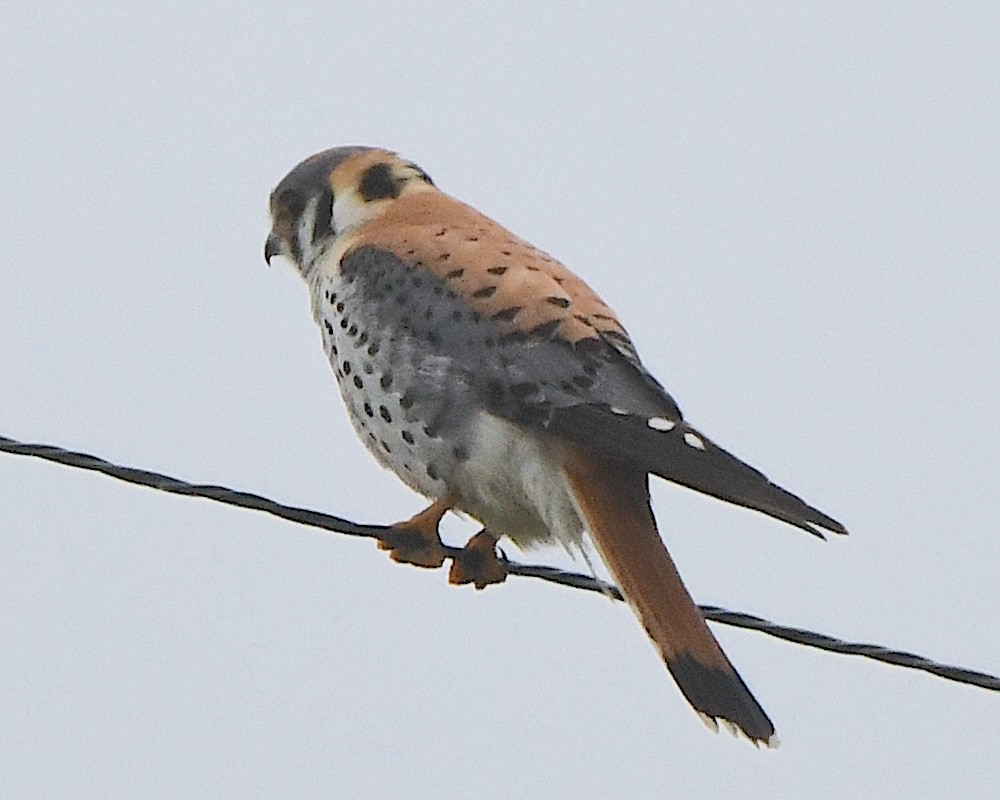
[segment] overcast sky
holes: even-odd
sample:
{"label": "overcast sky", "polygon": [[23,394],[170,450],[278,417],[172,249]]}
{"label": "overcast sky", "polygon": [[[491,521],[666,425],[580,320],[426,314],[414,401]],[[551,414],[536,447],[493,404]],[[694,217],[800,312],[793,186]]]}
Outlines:
{"label": "overcast sky", "polygon": [[[657,482],[654,498],[663,533],[695,599],[848,638],[883,643],[994,673],[999,671],[1000,281],[1000,12],[992,3],[756,4],[517,4],[313,3],[6,3],[0,14],[0,435],[58,444],[197,481],[220,483],[362,521],[389,522],[412,515],[424,502],[370,459],[350,429],[309,312],[306,287],[284,262],[262,263],[269,190],[303,156],[339,144],[385,145],[420,163],[443,189],[478,207],[578,270],[620,313],[647,363],[701,430],[846,524],[852,536],[824,543],[772,520]],[[926,675],[715,626],[724,647],[775,722],[783,746],[774,754],[705,730],[683,701],[627,608],[593,595],[521,579],[481,592],[447,586],[445,574],[394,565],[369,542],[329,536],[245,510],[155,492],[39,461],[0,454],[0,795],[5,798],[438,797],[989,797],[1000,781],[1000,695]],[[558,551],[519,555],[514,557],[566,564]],[[454,520],[446,533],[456,543],[475,528]]]}

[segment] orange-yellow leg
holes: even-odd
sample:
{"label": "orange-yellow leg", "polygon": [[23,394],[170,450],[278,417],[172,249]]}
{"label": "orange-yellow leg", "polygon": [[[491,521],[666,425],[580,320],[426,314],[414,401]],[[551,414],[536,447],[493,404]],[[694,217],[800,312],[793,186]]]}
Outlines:
{"label": "orange-yellow leg", "polygon": [[406,521],[393,525],[395,542],[378,540],[378,547],[389,552],[393,561],[428,568],[440,568],[445,560],[445,552],[438,531],[438,527],[442,518],[453,507],[449,498],[442,498],[431,504],[428,508]]}
{"label": "orange-yellow leg", "polygon": [[497,556],[496,549],[497,538],[485,529],[472,537],[461,551],[453,559],[449,574],[449,583],[459,585],[473,583],[478,591],[489,585],[501,583],[507,578],[506,564]]}

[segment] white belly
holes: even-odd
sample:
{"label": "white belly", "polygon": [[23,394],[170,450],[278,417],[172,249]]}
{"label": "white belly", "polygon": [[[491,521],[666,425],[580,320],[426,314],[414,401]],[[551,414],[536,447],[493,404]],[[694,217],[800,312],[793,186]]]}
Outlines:
{"label": "white belly", "polygon": [[474,419],[470,432],[470,458],[457,469],[450,484],[457,501],[456,507],[483,523],[493,534],[506,536],[523,549],[557,541],[572,552],[582,548],[583,524],[572,500],[562,470],[538,434],[528,434],[520,427],[482,411]]}

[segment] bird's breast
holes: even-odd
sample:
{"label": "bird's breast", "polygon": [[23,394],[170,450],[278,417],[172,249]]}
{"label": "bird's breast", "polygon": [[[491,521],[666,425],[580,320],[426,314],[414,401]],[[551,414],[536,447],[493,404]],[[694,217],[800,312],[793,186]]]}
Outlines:
{"label": "bird's breast", "polygon": [[487,357],[472,360],[463,348],[450,347],[445,337],[438,343],[420,291],[394,292],[376,297],[362,278],[337,270],[322,274],[312,285],[314,313],[350,419],[358,436],[381,465],[393,471],[412,489],[431,498],[451,497],[457,508],[469,514],[499,535],[506,535],[522,546],[555,539],[571,544],[579,541],[581,526],[558,465],[540,434],[495,416],[484,406],[482,381]]}
{"label": "bird's breast", "polygon": [[353,281],[339,273],[323,275],[314,286],[314,314],[320,327],[325,350],[335,374],[351,422],[358,436],[383,467],[391,469],[409,486],[427,497],[443,497],[455,469],[468,457],[467,430],[472,410],[464,383],[456,377],[450,358],[432,354],[412,335],[405,308],[396,308],[391,316],[365,298]]}

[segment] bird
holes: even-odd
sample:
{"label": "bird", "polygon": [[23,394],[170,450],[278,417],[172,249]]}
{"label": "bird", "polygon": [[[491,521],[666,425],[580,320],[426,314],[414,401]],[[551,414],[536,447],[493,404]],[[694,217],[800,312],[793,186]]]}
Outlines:
{"label": "bird", "polygon": [[354,430],[378,462],[431,502],[422,512],[395,525],[379,546],[398,562],[440,568],[446,557],[437,526],[448,511],[464,514],[482,525],[450,565],[449,582],[484,586],[502,581],[507,572],[495,546],[504,536],[522,550],[553,543],[583,553],[587,536],[659,653],[682,695],[710,728],[725,727],[756,745],[777,746],[774,725],[722,650],[686,588],[661,537],[650,503],[650,475],[732,504],[754,510],[815,535],[848,533],[842,524],[776,484],[686,422],[676,402],[646,368],[618,316],[589,285],[560,262],[470,206],[442,191],[420,166],[388,149],[347,145],[319,152],[295,166],[270,194],[271,229],[263,251],[268,265],[278,255],[290,261],[309,287],[312,312]]}

